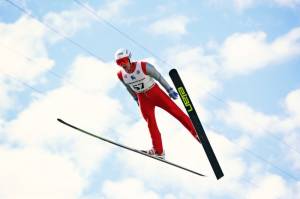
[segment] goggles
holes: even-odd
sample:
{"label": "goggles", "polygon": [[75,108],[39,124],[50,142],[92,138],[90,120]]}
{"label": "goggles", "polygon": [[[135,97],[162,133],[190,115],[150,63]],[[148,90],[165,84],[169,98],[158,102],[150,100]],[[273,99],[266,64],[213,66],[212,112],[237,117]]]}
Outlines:
{"label": "goggles", "polygon": [[116,63],[120,66],[127,64],[129,62],[129,58],[127,57],[123,57],[123,58],[116,60]]}

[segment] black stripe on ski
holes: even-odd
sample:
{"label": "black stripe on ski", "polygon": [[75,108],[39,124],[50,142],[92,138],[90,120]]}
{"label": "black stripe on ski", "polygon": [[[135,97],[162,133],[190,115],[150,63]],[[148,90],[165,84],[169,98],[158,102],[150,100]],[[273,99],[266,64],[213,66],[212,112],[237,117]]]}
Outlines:
{"label": "black stripe on ski", "polygon": [[203,147],[217,179],[219,179],[224,176],[223,172],[221,168],[213,150],[208,139],[194,107],[185,87],[176,69],[171,69],[173,70],[170,70],[169,74],[175,86],[187,112],[196,130]]}
{"label": "black stripe on ski", "polygon": [[66,122],[61,119],[58,118],[57,120],[61,123],[79,131],[83,133],[91,136],[101,140],[109,143],[131,151],[154,159],[165,163],[178,168],[194,174],[205,177],[206,176],[202,174],[192,170],[179,165],[168,161],[166,160],[161,159],[147,154],[140,151],[132,148],[115,142],[110,140],[96,135],[88,132],[75,126],[70,124]]}

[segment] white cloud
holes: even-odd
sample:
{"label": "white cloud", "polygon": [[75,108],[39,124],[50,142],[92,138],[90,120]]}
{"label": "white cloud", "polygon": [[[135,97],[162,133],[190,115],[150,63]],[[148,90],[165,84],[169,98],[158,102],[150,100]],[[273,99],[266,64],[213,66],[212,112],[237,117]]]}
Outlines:
{"label": "white cloud", "polygon": [[240,74],[247,74],[256,70],[287,60],[300,54],[300,28],[297,27],[291,30],[291,31],[284,35],[275,39],[273,42],[268,42],[266,33],[262,32],[244,33],[236,33],[227,38],[224,43],[220,51],[221,62],[224,67],[226,71],[229,75]]}
{"label": "white cloud", "polygon": [[300,182],[297,182],[297,184],[296,182],[292,188],[292,192],[291,190],[292,193],[290,194],[290,198],[296,199],[300,197]]}
{"label": "white cloud", "polygon": [[[30,148],[35,151],[41,150],[64,159],[68,159],[74,169],[70,170],[70,175],[75,175],[74,172],[79,173],[81,178],[88,178],[99,166],[104,159],[111,151],[111,147],[102,144],[97,140],[75,130],[65,126],[56,121],[56,118],[61,118],[91,132],[101,135],[108,134],[104,137],[111,137],[114,132],[110,130],[122,120],[123,122],[127,120],[127,116],[123,114],[119,102],[112,98],[108,97],[108,93],[118,80],[111,66],[93,58],[81,56],[74,61],[68,76],[66,76],[66,84],[32,100],[26,108],[10,121],[3,124],[3,136],[7,137],[5,145],[23,146],[19,149],[21,154],[25,149]],[[49,197],[57,194],[60,198],[60,189],[54,190],[50,187],[45,186],[41,191],[52,192]],[[76,198],[71,191],[66,186],[64,198]],[[70,178],[59,178],[59,182],[63,184],[70,184]],[[31,164],[40,165],[38,158],[30,160]],[[78,186],[74,186],[79,193],[83,188],[83,184],[79,184]],[[78,84],[78,86],[69,85],[70,79]],[[28,189],[34,189],[35,182],[28,185]],[[48,164],[48,156],[40,161],[43,161]],[[51,179],[46,178],[44,183],[50,183]],[[85,89],[95,84],[91,91]],[[20,175],[25,175],[24,170],[20,170]],[[12,193],[8,192],[8,197],[14,197]],[[32,173],[29,173],[27,178],[31,178]],[[11,149],[6,153],[9,153],[15,149]],[[4,160],[9,156],[5,156]]]}
{"label": "white cloud", "polygon": [[289,158],[290,159],[292,163],[292,167],[297,170],[299,170],[300,168],[300,164],[299,160],[300,154],[300,149],[298,141],[299,141],[300,137],[299,138],[300,118],[300,108],[299,104],[300,98],[300,89],[296,89],[298,90],[291,91],[287,96],[285,99],[284,103],[284,107],[285,107],[288,114],[286,118],[283,119],[280,125],[280,127],[284,130],[285,134],[284,140],[288,145],[293,146],[293,149],[288,153],[287,158]]}
{"label": "white cloud", "polygon": [[237,127],[250,134],[258,136],[265,135],[269,133],[278,128],[279,127],[275,124],[279,124],[280,120],[281,119],[275,116],[270,116],[260,112],[255,111],[251,107],[246,104],[232,101],[233,102],[228,102],[227,105],[226,110],[221,111],[218,113],[221,118],[228,124]]}
{"label": "white cloud", "polygon": [[[120,104],[115,100],[105,95],[113,85],[111,74],[112,67],[106,64],[89,57],[80,57],[74,62],[72,71],[69,78],[75,82],[79,83],[79,88],[82,84],[83,89],[78,89],[78,87],[70,86],[68,84],[49,92],[43,96],[32,101],[28,107],[24,110],[13,120],[6,124],[6,131],[11,141],[26,145],[54,149],[73,143],[71,151],[66,146],[67,151],[79,158],[86,159],[80,163],[82,167],[93,167],[96,162],[107,153],[107,150],[99,150],[96,142],[92,142],[87,138],[81,138],[77,136],[82,141],[77,140],[75,135],[70,134],[71,130],[64,127],[56,121],[56,117],[76,122],[83,127],[88,126],[91,130],[95,128],[98,132],[105,131],[111,127],[122,118],[126,118],[126,116],[122,117]],[[93,84],[98,85],[92,89],[100,89],[97,91],[89,92],[84,89]],[[94,149],[95,153],[87,155],[85,151]],[[81,67],[88,69],[83,72]],[[111,78],[103,78],[109,75]]]}
{"label": "white cloud", "polygon": [[254,1],[255,0],[233,0],[233,2],[236,8],[241,11],[251,7],[253,5]]}
{"label": "white cloud", "polygon": [[[120,115],[121,107],[117,101],[107,96],[107,92],[118,82],[115,72],[115,67],[92,58],[82,56],[75,60],[66,78],[66,82],[61,87],[48,92],[41,96],[34,97],[27,107],[19,113],[10,121],[0,120],[1,146],[22,146],[22,148],[6,148],[0,151],[1,155],[0,175],[1,179],[0,198],[8,198],[78,198],[85,187],[86,180],[95,170],[110,151],[110,147],[101,145],[98,140],[88,137],[66,127],[56,121],[56,117],[61,117],[89,130],[94,130],[98,133],[107,133],[111,127],[118,123],[120,118],[126,121],[126,116]],[[45,41],[49,36],[44,26],[37,21],[26,17],[22,17],[13,24],[0,23],[0,52],[3,56],[0,62],[1,75],[0,86],[0,105],[1,111],[10,108],[14,103],[10,95],[19,89],[11,78],[33,84],[55,64],[48,57]],[[67,82],[77,83],[74,87]],[[41,168],[41,175],[37,175]],[[66,14],[67,18],[71,16]]]}
{"label": "white cloud", "polygon": [[[123,7],[127,6],[129,0],[115,0],[113,1],[109,1],[97,10],[94,9],[87,4],[82,5],[80,4],[76,4],[81,8],[70,10],[65,10],[61,12],[57,13],[58,12],[52,12],[48,13],[44,16],[43,21],[45,23],[63,35],[63,36],[70,37],[77,33],[79,31],[90,26],[93,21],[102,19],[107,20],[111,18],[115,18],[120,15],[121,11],[123,11]],[[55,42],[63,38],[50,30],[49,29],[49,33],[50,41]],[[96,17],[95,14],[99,16],[100,17]]]}
{"label": "white cloud", "polygon": [[0,137],[0,142],[4,142],[5,138],[4,133],[3,133],[6,120],[5,122],[4,118],[0,117],[0,135],[1,139]]}
{"label": "white cloud", "polygon": [[54,42],[60,39],[65,39],[61,36],[69,37],[71,36],[81,29],[85,28],[89,26],[91,21],[91,17],[86,11],[84,8],[80,8],[82,9],[74,10],[65,10],[59,13],[52,12],[48,13],[44,16],[43,21],[45,24],[58,31],[61,35],[56,35],[56,33],[52,34],[52,30],[48,30],[50,38],[50,41]]}
{"label": "white cloud", "polygon": [[[0,23],[0,48],[1,60],[0,69],[1,73],[10,75],[20,80],[24,80],[29,81],[33,80],[39,76],[52,68],[54,64],[53,60],[49,59],[47,53],[45,42],[46,31],[42,25],[37,21],[24,16],[12,24],[8,24]],[[17,49],[15,53],[10,49]],[[29,57],[32,61],[28,61]]]}
{"label": "white cloud", "polygon": [[128,178],[130,179],[126,179],[119,181],[105,181],[102,188],[102,192],[105,198],[108,199],[131,198],[150,199],[157,199],[161,198],[158,194],[146,188],[143,182],[137,179],[133,178]]}
{"label": "white cloud", "polygon": [[171,16],[158,20],[151,24],[150,25],[148,30],[151,34],[164,35],[170,36],[174,35],[175,36],[182,35],[187,33],[186,27],[188,23],[190,20],[188,17],[180,15]]}
{"label": "white cloud", "polygon": [[262,32],[256,33],[246,33],[244,34],[236,33],[226,39],[220,53],[223,58],[224,56],[224,64],[227,69],[231,72],[242,73],[247,73],[250,71],[254,70],[267,64],[268,61],[272,58],[272,54],[268,49],[267,45],[265,42],[266,34]]}
{"label": "white cloud", "polygon": [[280,177],[275,175],[268,175],[270,176],[265,176],[261,179],[256,179],[257,184],[257,188],[256,186],[248,192],[245,196],[246,199],[266,198],[270,199],[274,199],[285,198],[287,190],[287,185],[286,185],[284,180]]}
{"label": "white cloud", "polygon": [[[8,108],[13,104],[11,99],[10,98],[8,94],[9,90],[9,88],[10,86],[5,82],[3,77],[0,76],[0,110],[2,111]],[[1,112],[0,114],[1,116]]]}
{"label": "white cloud", "polygon": [[97,11],[98,15],[105,19],[112,19],[116,17],[116,16],[120,16],[120,14],[123,10],[124,12],[124,7],[126,7],[130,2],[130,0],[115,0],[113,1],[107,1],[107,5],[106,3],[101,9]]}
{"label": "white cloud", "polygon": [[[220,82],[216,78],[222,79],[238,75],[244,75],[252,73],[260,69],[281,63],[289,60],[295,58],[300,55],[300,28],[298,27],[292,29],[287,33],[274,39],[273,41],[268,41],[266,32],[235,33],[226,38],[223,43],[219,44],[210,40],[205,47],[173,46],[166,51],[167,62],[170,63],[189,75],[198,73],[198,78],[191,78],[187,81],[191,81],[195,80],[193,83],[189,82],[189,85],[206,88],[203,90],[202,96],[209,91],[216,91],[216,89],[220,88]],[[202,92],[197,89],[199,93]]]}
{"label": "white cloud", "polygon": [[[193,100],[195,104],[198,98],[202,100],[206,98],[210,92],[216,92],[220,88],[220,84],[216,77],[219,67],[216,61],[217,59],[216,55],[210,54],[207,53],[204,48],[200,47],[174,46],[168,50],[166,54],[167,62],[175,66],[178,70],[186,85],[188,85],[188,90],[193,91],[198,91],[194,93],[191,92],[189,93]],[[197,74],[197,78],[191,78],[196,76],[194,75]],[[197,107],[201,107],[200,104],[197,104]]]}
{"label": "white cloud", "polygon": [[293,131],[287,135],[286,134],[283,141],[288,144],[291,148],[289,152],[286,157],[291,163],[290,165],[295,171],[299,171],[300,167],[300,160],[299,162],[300,154],[300,148],[299,143],[300,135],[299,130],[297,131]]}
{"label": "white cloud", "polygon": [[[300,148],[298,147],[299,133],[299,127],[300,110],[299,112],[300,89],[289,92],[285,99],[285,103],[283,107],[285,113],[280,115],[268,115],[253,109],[248,105],[244,103],[238,102],[228,102],[225,110],[222,110],[217,113],[220,118],[226,123],[233,127],[241,129],[242,131],[254,136],[259,137],[276,133],[279,133],[281,138],[281,145],[283,150],[289,150],[284,154],[288,154],[284,158],[284,160],[289,162],[290,168],[291,169],[299,170],[300,166],[299,161],[299,157]],[[250,143],[246,143],[246,148],[248,144]]]}
{"label": "white cloud", "polygon": [[47,48],[45,42],[46,32],[43,26],[37,21],[22,15],[16,22],[10,24],[0,23],[0,52],[1,56],[0,65],[0,108],[1,112],[4,112],[10,108],[15,104],[15,99],[13,99],[12,94],[21,90],[24,88],[24,82],[29,85],[34,85],[41,82],[40,77],[48,71],[54,66],[54,61],[49,58]]}
{"label": "white cloud", "polygon": [[281,124],[280,123],[282,129],[291,130],[295,129],[300,127],[300,109],[299,105],[300,95],[300,88],[289,93],[285,99],[284,103],[284,107],[285,107],[288,114],[289,114],[288,117],[284,118],[284,119]]}
{"label": "white cloud", "polygon": [[31,148],[12,149],[0,147],[0,158],[1,162],[0,167],[0,181],[1,185],[0,190],[0,194],[1,198],[9,199],[22,198],[29,198],[33,199],[44,198],[48,199],[55,198],[59,199],[70,198],[78,198],[82,192],[85,185],[87,183],[85,179],[80,176],[78,171],[69,160],[58,155],[51,154],[45,151]]}
{"label": "white cloud", "polygon": [[[68,118],[72,121],[81,121],[85,124],[94,124],[96,128],[104,129],[113,124],[111,118],[118,114],[120,108],[117,102],[107,97],[100,93],[94,94],[90,94],[79,91],[72,87],[67,87],[63,88],[60,88],[50,92],[43,97],[34,100],[25,110],[20,113],[17,118],[9,123],[8,130],[11,136],[15,136],[24,143],[33,144],[43,144],[48,142],[57,136],[59,137],[63,136],[60,132],[61,126],[57,124],[56,119],[58,117]],[[105,116],[102,115],[105,110],[106,112]],[[111,107],[115,107],[111,111]],[[75,99],[81,99],[79,100],[73,100]],[[40,121],[37,123],[34,121]]]}
{"label": "white cloud", "polygon": [[[208,177],[203,178],[187,172],[145,157],[128,152],[120,152],[119,157],[121,161],[122,169],[128,175],[135,176],[150,185],[150,188],[154,190],[166,190],[161,187],[168,187],[173,190],[178,198],[209,198],[213,192],[214,197],[228,195],[235,196],[239,189],[239,181],[246,171],[245,166],[242,160],[239,156],[241,151],[236,149],[236,146],[231,143],[224,137],[213,131],[206,129],[212,145],[225,174],[225,177],[216,183],[215,177],[201,145],[195,141],[188,131],[175,119],[163,111],[157,109],[156,113],[158,125],[160,129],[166,153],[166,158],[170,161],[207,175]],[[145,121],[141,120],[136,123],[122,130],[128,132],[125,134],[120,132],[121,142],[138,149],[146,149],[152,145]],[[201,183],[201,187],[197,186]]]}
{"label": "white cloud", "polygon": [[292,29],[289,32],[284,35],[280,37],[276,38],[270,46],[272,51],[274,51],[274,55],[280,56],[279,57],[279,59],[291,58],[290,57],[299,55],[300,51],[300,27],[296,27]]}
{"label": "white cloud", "polygon": [[68,80],[80,88],[85,91],[98,92],[106,92],[108,91],[119,83],[116,74],[119,68],[118,68],[112,63],[104,63],[96,58],[90,57],[78,56],[75,60],[70,71],[68,75],[69,76]]}
{"label": "white cloud", "polygon": [[[300,103],[299,105],[300,97],[300,89],[298,89],[293,91],[288,94],[285,100],[286,107],[290,114],[291,113],[294,117],[300,117]],[[299,119],[300,119],[300,118],[297,118]]]}
{"label": "white cloud", "polygon": [[300,99],[300,90],[295,90],[288,94],[285,100],[286,116],[280,115],[268,115],[261,112],[255,110],[248,105],[244,103],[231,101],[227,103],[226,109],[218,112],[218,116],[229,125],[237,127],[250,134],[260,136],[265,135],[271,132],[288,132],[284,134],[286,134],[298,128],[299,128],[300,114],[299,107],[298,103]]}

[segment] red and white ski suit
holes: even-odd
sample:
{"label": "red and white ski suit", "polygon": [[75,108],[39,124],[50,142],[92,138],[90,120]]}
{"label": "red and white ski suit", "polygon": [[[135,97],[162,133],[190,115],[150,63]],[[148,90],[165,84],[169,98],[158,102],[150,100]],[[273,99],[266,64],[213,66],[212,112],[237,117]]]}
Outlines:
{"label": "red and white ski suit", "polygon": [[[192,123],[190,119],[172,100],[158,85],[154,80],[155,79],[162,83],[155,76],[150,74],[147,70],[154,67],[148,63],[144,62],[135,62],[131,63],[132,70],[131,74],[123,70],[118,72],[118,78],[122,81],[132,95],[137,98],[140,108],[141,112],[144,118],[147,122],[152,141],[153,148],[157,154],[161,154],[163,150],[161,135],[156,122],[155,113],[155,107],[157,106],[163,109],[169,113],[183,124],[188,131],[197,139],[197,134]],[[163,79],[164,87],[169,86],[164,79]],[[160,74],[154,69],[158,74],[161,79]]]}

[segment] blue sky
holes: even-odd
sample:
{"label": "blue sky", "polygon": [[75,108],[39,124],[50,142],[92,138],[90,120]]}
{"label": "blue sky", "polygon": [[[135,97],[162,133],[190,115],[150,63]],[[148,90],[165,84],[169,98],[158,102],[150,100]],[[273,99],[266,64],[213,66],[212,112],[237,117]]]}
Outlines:
{"label": "blue sky", "polygon": [[[4,0],[0,2],[0,150],[0,198],[8,199],[21,198],[66,198],[83,199],[106,198],[110,199],[125,198],[160,198],[164,199],[187,198],[265,198],[272,199],[300,197],[300,150],[299,146],[300,112],[300,58],[300,0],[259,0],[155,1],[115,0],[111,1],[58,1]],[[216,180],[201,145],[195,142],[179,122],[160,109],[156,110],[158,124],[162,134],[167,159],[208,175],[204,179],[95,140],[59,124],[55,118],[60,117],[89,131],[139,149],[149,149],[151,142],[147,127],[136,104],[118,80],[116,74],[119,69],[114,63],[113,54],[120,47],[131,49],[134,60],[144,60],[153,63],[171,85],[168,70],[177,68],[183,79],[225,174],[224,179]],[[183,108],[179,99],[176,104]]]}

